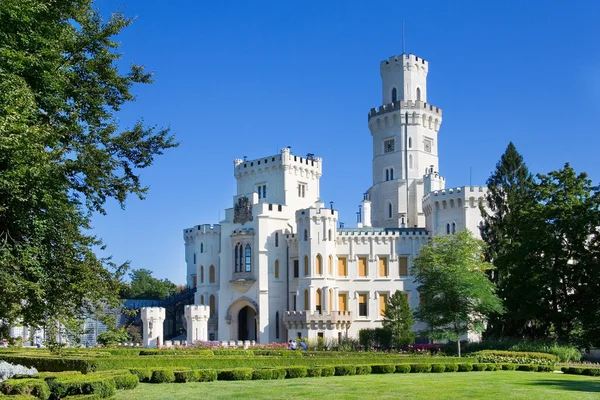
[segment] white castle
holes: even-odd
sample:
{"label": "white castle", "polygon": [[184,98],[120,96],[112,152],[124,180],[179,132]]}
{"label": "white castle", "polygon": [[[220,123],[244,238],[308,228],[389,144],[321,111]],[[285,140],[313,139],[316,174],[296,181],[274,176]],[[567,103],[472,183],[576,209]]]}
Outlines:
{"label": "white castle", "polygon": [[[380,327],[387,300],[397,290],[404,292],[413,308],[419,304],[419,294],[410,271],[411,263],[421,247],[436,235],[451,234],[465,228],[479,236],[480,204],[485,204],[486,187],[462,187],[445,189],[445,180],[438,172],[438,134],[442,121],[442,109],[427,103],[427,87],[428,61],[411,54],[402,54],[381,62],[382,106],[369,110],[368,124],[373,140],[372,186],[364,193],[356,229],[338,227],[338,212],[320,200],[320,181],[323,160],[310,154],[305,157],[292,154],[289,148],[282,149],[280,153],[252,160],[234,159],[234,174],[237,181],[237,193],[220,224],[195,226],[184,231],[188,286],[197,288],[195,305],[209,305],[208,339],[224,341],[237,340],[255,340],[260,343],[283,342],[298,337],[338,339],[357,336],[360,329]],[[413,329],[422,329],[418,322]]]}

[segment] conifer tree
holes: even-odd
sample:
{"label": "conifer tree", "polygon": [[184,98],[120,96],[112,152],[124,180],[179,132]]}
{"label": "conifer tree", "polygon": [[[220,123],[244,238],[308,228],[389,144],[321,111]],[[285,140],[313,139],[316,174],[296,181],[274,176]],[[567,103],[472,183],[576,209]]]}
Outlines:
{"label": "conifer tree", "polygon": [[415,334],[411,327],[414,323],[413,313],[408,302],[407,296],[402,292],[398,290],[390,297],[387,303],[382,322],[384,328],[390,332],[391,338],[391,343],[393,347],[398,348],[408,346],[414,343]]}

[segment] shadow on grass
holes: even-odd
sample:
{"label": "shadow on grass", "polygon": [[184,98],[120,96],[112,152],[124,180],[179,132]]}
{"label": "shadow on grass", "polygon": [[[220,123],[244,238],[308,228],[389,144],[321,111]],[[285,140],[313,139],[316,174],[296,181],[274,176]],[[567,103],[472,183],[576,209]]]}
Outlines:
{"label": "shadow on grass", "polygon": [[600,380],[579,380],[575,381],[565,380],[538,380],[533,382],[528,383],[528,385],[537,386],[541,386],[554,387],[560,389],[573,391],[588,392],[596,392],[600,393]]}

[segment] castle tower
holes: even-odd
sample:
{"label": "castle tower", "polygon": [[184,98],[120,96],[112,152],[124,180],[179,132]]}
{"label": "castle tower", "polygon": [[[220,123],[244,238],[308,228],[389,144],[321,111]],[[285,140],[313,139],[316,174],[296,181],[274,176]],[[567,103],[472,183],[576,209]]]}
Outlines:
{"label": "castle tower", "polygon": [[371,109],[368,116],[368,124],[373,140],[373,182],[369,192],[372,204],[371,219],[374,227],[425,227],[425,217],[423,213],[421,201],[425,193],[423,177],[432,170],[438,171],[438,145],[437,136],[442,120],[442,110],[427,103],[427,87],[428,61],[411,54],[402,54],[381,62],[380,71],[382,82],[382,99],[383,103],[380,107]]}

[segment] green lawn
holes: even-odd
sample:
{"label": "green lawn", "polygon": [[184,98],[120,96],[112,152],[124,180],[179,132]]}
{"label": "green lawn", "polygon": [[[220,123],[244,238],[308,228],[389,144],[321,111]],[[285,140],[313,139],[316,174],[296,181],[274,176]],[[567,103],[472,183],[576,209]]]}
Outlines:
{"label": "green lawn", "polygon": [[116,399],[131,400],[142,399],[147,400],[160,399],[298,399],[319,398],[323,400],[338,399],[356,399],[367,400],[375,398],[382,399],[404,398],[419,399],[463,399],[467,398],[503,400],[516,399],[600,399],[600,378],[583,376],[546,373],[511,371],[450,373],[365,375],[341,377],[308,378],[265,381],[221,381],[202,383],[142,384],[134,390],[118,391]]}

